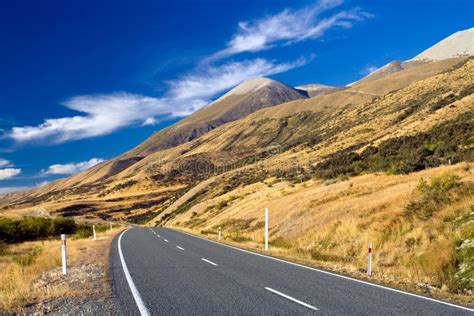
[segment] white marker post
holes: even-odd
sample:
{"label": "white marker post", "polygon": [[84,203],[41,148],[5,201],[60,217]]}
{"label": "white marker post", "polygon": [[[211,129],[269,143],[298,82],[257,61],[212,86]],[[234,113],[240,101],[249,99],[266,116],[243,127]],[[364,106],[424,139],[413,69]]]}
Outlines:
{"label": "white marker post", "polygon": [[112,231],[112,223],[108,223],[110,224],[110,231]]}
{"label": "white marker post", "polygon": [[372,264],[371,265],[372,257],[372,243],[369,243],[368,246],[368,267],[367,272],[368,276],[371,276],[372,272],[371,266]]}
{"label": "white marker post", "polygon": [[268,251],[268,208],[265,208],[265,251]]}
{"label": "white marker post", "polygon": [[61,234],[61,238],[62,258],[62,274],[65,275],[67,274],[67,259],[66,240],[66,236],[65,234]]}
{"label": "white marker post", "polygon": [[93,239],[96,240],[96,232],[95,225],[93,225]]}
{"label": "white marker post", "polygon": [[218,230],[218,239],[220,242],[221,238],[221,227],[219,227]]}

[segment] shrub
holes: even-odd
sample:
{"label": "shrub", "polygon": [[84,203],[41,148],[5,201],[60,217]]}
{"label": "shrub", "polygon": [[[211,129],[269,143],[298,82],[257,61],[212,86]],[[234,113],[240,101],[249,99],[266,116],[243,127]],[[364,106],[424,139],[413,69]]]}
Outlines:
{"label": "shrub", "polygon": [[464,113],[454,120],[441,124],[425,133],[421,133],[411,136],[406,136],[389,139],[383,142],[377,147],[369,146],[360,154],[349,149],[343,150],[331,155],[327,156],[325,160],[313,167],[311,171],[314,176],[325,179],[333,179],[342,176],[353,176],[362,174],[366,172],[386,172],[390,174],[404,174],[438,166],[449,162],[454,163],[462,161],[474,161],[474,153],[471,148],[473,141],[472,131],[474,127],[473,121],[474,115],[470,113]]}
{"label": "shrub", "polygon": [[420,219],[428,219],[443,206],[450,203],[461,195],[464,195],[466,190],[471,191],[472,184],[464,185],[459,181],[460,179],[458,176],[446,173],[432,179],[430,183],[429,183],[423,179],[421,179],[417,187],[418,192],[422,195],[420,198],[407,204],[405,211],[405,216],[412,217],[414,216]]}

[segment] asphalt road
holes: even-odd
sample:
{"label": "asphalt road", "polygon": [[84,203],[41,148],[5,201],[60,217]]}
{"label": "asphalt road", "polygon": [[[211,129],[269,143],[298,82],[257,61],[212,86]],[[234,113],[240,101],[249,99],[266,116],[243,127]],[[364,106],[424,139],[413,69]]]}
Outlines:
{"label": "asphalt road", "polygon": [[305,315],[469,315],[474,315],[474,311],[468,309],[341,276],[244,251],[166,228],[131,228],[115,238],[110,255],[110,271],[113,288],[114,298],[123,315]]}

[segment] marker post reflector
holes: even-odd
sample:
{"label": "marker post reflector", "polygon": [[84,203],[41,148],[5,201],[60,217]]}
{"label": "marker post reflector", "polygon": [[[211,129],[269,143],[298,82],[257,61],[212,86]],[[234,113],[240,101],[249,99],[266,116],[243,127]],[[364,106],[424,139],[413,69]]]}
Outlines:
{"label": "marker post reflector", "polygon": [[62,257],[62,274],[65,275],[67,274],[67,257],[66,240],[66,236],[65,234],[61,234],[61,239]]}
{"label": "marker post reflector", "polygon": [[368,267],[367,272],[368,276],[371,276],[372,272],[371,269],[372,271],[372,263],[371,265],[372,257],[372,243],[369,243],[368,246]]}

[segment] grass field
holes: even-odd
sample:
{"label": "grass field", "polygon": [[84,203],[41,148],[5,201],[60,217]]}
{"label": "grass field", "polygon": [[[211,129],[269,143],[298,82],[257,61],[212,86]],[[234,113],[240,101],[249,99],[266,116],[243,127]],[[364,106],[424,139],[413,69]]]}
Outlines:
{"label": "grass field", "polygon": [[474,285],[474,234],[474,163],[461,163],[453,166],[443,166],[405,175],[371,174],[345,179],[322,181],[312,180],[295,185],[285,182],[276,182],[272,179],[236,189],[224,195],[198,203],[171,221],[171,225],[216,239],[218,227],[222,227],[222,234],[225,241],[262,251],[264,237],[264,208],[268,207],[270,211],[270,253],[334,270],[365,277],[367,262],[367,243],[374,243],[374,280],[422,291],[427,291],[442,297],[451,297],[464,302],[472,301],[472,292]]}

